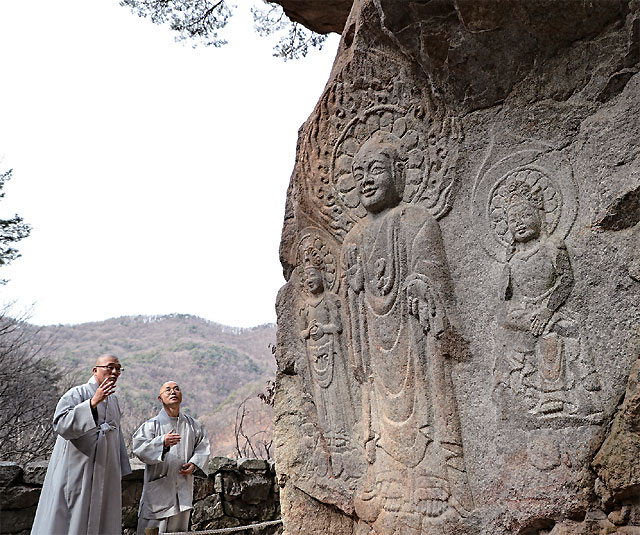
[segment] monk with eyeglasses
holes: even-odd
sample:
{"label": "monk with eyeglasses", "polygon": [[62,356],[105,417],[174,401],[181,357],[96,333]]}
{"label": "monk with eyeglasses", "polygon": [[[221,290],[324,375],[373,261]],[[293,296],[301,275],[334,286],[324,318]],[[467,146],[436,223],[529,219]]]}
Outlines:
{"label": "monk with eyeglasses", "polygon": [[162,406],[158,414],[144,423],[133,435],[133,452],[145,465],[144,483],[139,512],[137,535],[144,535],[147,528],[159,528],[159,533],[184,532],[188,530],[193,501],[194,477],[207,477],[207,462],[210,452],[210,447],[205,428],[195,419],[181,410],[182,392],[176,381],[167,381],[160,388],[158,399]]}
{"label": "monk with eyeglasses", "polygon": [[74,387],[64,394],[58,403],[53,419],[53,429],[58,434],[49,464],[31,533],[35,535],[67,534],[80,535],[122,535],[121,478],[131,472],[127,453],[120,426],[121,412],[115,392],[117,381],[123,371],[118,358],[106,353],[97,358],[90,380],[85,384]]}

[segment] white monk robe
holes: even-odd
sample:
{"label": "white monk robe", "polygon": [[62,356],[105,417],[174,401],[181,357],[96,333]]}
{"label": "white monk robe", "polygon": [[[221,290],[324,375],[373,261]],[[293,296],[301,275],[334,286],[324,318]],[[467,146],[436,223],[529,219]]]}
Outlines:
{"label": "white monk robe", "polygon": [[[144,528],[149,526],[145,520],[165,519],[192,509],[194,475],[207,476],[207,462],[210,452],[210,447],[205,428],[195,419],[181,412],[177,418],[170,418],[163,407],[157,416],[145,422],[133,435],[133,452],[145,465],[144,484],[139,513],[138,533],[144,533]],[[164,447],[164,436],[172,430],[181,435],[180,442],[166,451]],[[186,476],[179,474],[182,465],[189,462],[196,466],[194,473]],[[153,526],[160,525],[154,521]]]}
{"label": "white monk robe", "polygon": [[120,426],[121,411],[115,393],[97,405],[97,424],[92,413],[90,402],[98,387],[96,379],[92,377],[88,383],[73,388],[63,395],[57,405],[53,421],[54,430],[58,435],[49,464],[31,533],[37,535],[122,535],[121,476],[129,474],[131,470]]}

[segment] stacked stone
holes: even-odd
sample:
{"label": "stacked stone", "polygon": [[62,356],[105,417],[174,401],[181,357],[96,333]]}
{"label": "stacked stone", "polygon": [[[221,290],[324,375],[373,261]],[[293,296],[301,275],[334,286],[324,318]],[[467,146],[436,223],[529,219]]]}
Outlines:
{"label": "stacked stone", "polygon": [[7,534],[28,535],[35,516],[36,509],[47,467],[47,462],[36,462],[28,464],[23,467],[11,462],[2,461],[0,465],[0,533]]}
{"label": "stacked stone", "polygon": [[[209,462],[209,478],[196,480],[194,495],[194,511],[192,515],[192,530],[208,530],[233,527],[276,519],[280,518],[279,489],[276,481],[273,462],[259,459],[244,459],[234,460],[223,457],[214,457]],[[281,528],[277,525],[269,528],[264,528],[260,533],[266,535],[278,533]]]}
{"label": "stacked stone", "polygon": [[[278,519],[280,515],[279,495],[273,462],[255,459],[244,459],[234,460],[223,457],[214,457],[209,462],[209,476],[205,479],[196,479],[194,494],[194,510],[192,514],[192,531],[229,528]],[[0,533],[14,535],[29,535],[47,468],[47,461],[28,464],[24,468],[12,462],[0,462]],[[135,535],[137,522],[137,512],[143,484],[144,465],[137,461],[131,460],[133,472],[124,479],[122,487],[123,521],[123,535]],[[278,526],[262,528],[259,535],[274,535],[282,529]]]}

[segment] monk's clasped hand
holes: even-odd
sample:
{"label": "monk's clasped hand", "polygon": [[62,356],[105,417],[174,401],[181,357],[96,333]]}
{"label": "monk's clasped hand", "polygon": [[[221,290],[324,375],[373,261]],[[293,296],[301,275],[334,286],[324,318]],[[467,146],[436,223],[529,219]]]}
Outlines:
{"label": "monk's clasped hand", "polygon": [[196,468],[194,464],[189,462],[190,463],[187,463],[183,464],[181,469],[178,473],[185,476],[192,474]]}

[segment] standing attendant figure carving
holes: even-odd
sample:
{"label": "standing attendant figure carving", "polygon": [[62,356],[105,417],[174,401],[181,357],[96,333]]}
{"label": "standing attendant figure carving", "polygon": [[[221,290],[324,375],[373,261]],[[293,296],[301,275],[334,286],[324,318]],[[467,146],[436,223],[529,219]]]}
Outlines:
{"label": "standing attendant figure carving", "polygon": [[[352,402],[348,382],[348,368],[342,348],[340,337],[343,331],[341,316],[341,305],[339,297],[326,288],[326,259],[333,259],[331,253],[325,256],[320,249],[312,245],[307,245],[302,252],[303,268],[301,275],[305,298],[299,312],[301,324],[300,337],[305,342],[314,400],[317,412],[319,429],[328,450],[332,476],[339,477],[343,471],[342,454],[350,449],[350,434],[354,424],[354,419],[351,412]],[[327,455],[321,453],[316,460],[316,469],[325,474],[328,468],[326,465]]]}
{"label": "standing attendant figure carving", "polygon": [[361,203],[367,215],[347,233],[343,246],[346,327],[354,372],[362,393],[362,437],[368,469],[356,499],[356,512],[360,518],[388,533],[422,533],[422,526],[444,515],[463,515],[473,507],[465,470],[459,419],[451,375],[452,360],[465,355],[464,343],[455,330],[455,304],[448,266],[438,224],[427,208],[403,201],[406,156],[400,139],[391,132],[377,131],[357,150],[351,167]]}

